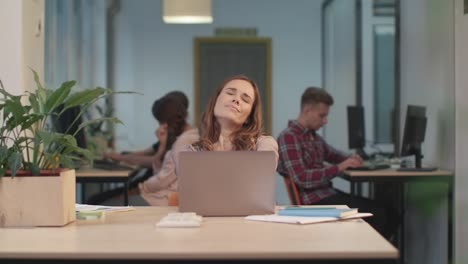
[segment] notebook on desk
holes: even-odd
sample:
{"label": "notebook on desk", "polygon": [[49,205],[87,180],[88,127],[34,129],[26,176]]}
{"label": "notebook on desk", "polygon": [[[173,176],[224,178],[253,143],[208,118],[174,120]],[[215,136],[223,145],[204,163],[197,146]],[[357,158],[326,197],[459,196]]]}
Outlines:
{"label": "notebook on desk", "polygon": [[179,180],[179,212],[194,212],[203,216],[245,216],[255,214],[270,214],[274,212],[275,204],[275,182],[276,158],[274,152],[270,151],[203,151],[199,152],[180,152],[178,176]]}

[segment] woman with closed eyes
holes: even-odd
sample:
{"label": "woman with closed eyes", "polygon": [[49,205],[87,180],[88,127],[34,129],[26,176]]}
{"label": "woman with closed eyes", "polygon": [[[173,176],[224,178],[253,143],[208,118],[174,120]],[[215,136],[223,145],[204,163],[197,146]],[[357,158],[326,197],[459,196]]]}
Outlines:
{"label": "woman with closed eyes", "polygon": [[240,75],[226,79],[217,89],[214,94],[209,100],[205,111],[202,116],[200,140],[190,146],[187,151],[274,151],[276,155],[276,162],[278,158],[278,146],[276,141],[273,137],[264,135],[262,127],[262,110],[260,94],[257,86],[255,82],[247,77]]}

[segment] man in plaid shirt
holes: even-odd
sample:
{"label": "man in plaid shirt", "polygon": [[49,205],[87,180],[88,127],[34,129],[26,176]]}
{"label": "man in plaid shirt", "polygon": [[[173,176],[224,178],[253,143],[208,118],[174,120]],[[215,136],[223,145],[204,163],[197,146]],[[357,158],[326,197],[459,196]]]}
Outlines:
{"label": "man in plaid shirt", "polygon": [[316,131],[326,124],[330,107],[333,103],[333,97],[321,88],[310,87],[305,90],[301,98],[301,110],[297,119],[289,122],[288,127],[278,136],[279,154],[278,172],[283,176],[291,177],[298,189],[302,204],[338,205],[343,204],[353,208],[357,208],[362,212],[372,212],[375,216],[367,219],[369,223],[382,234],[387,237],[393,235],[398,223],[393,209],[384,207],[371,200],[359,197],[353,197],[332,187],[332,179],[348,168],[362,166],[362,158],[357,155],[346,155],[330,146]]}

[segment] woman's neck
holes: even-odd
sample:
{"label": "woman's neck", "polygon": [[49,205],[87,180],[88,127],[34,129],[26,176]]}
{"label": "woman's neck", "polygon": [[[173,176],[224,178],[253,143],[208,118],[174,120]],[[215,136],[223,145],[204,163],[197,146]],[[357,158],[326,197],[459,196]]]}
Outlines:
{"label": "woman's neck", "polygon": [[215,149],[218,150],[223,151],[228,151],[233,149],[231,137],[233,133],[237,128],[238,127],[228,123],[219,122],[220,124],[220,130],[221,128],[220,135],[218,140],[219,141],[214,144]]}

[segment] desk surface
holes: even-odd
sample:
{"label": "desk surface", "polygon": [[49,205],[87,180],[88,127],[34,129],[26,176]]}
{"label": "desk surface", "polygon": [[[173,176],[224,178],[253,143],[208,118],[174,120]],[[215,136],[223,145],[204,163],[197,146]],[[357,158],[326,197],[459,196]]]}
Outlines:
{"label": "desk surface", "polygon": [[205,217],[201,228],[156,228],[154,223],[171,211],[175,211],[177,207],[136,207],[135,211],[111,213],[104,222],[78,221],[61,228],[25,228],[21,229],[7,228],[0,229],[0,259],[8,258],[37,259],[152,259],[156,260],[169,259],[238,259],[334,259],[397,259],[398,251],[363,220],[355,220],[307,225],[298,225],[248,221],[240,217]]}
{"label": "desk surface", "polygon": [[398,171],[395,169],[386,169],[382,170],[366,171],[348,170],[343,173],[351,178],[360,177],[441,177],[449,177],[454,176],[452,172],[444,170],[439,170],[428,172],[412,172]]}
{"label": "desk surface", "polygon": [[84,178],[91,177],[96,178],[117,177],[128,178],[130,173],[133,170],[106,170],[91,168],[81,168],[75,171],[77,176],[75,177],[80,178]]}

